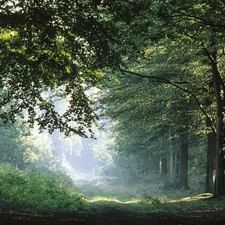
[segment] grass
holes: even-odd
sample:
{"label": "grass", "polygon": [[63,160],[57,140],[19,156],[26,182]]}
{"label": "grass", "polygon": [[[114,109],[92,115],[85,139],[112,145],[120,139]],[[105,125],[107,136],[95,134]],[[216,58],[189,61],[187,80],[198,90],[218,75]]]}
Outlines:
{"label": "grass", "polygon": [[199,194],[199,191],[168,190],[166,191],[160,190],[158,186],[155,184],[148,185],[139,183],[137,184],[133,184],[132,186],[112,185],[106,179],[106,181],[87,183],[79,186],[79,191],[84,194],[87,198],[88,204],[93,204],[103,206],[120,207],[133,208],[134,207],[141,211],[160,212],[177,212],[182,211],[205,210],[224,210],[225,199],[211,199],[212,195],[208,193]]}
{"label": "grass", "polygon": [[73,211],[81,209],[86,210],[90,205],[95,205],[111,207],[122,207],[128,209],[134,208],[141,211],[162,212],[170,212],[198,210],[224,210],[225,198],[215,199],[210,198],[213,195],[207,193],[199,194],[199,191],[163,190],[158,185],[153,183],[139,182],[126,185],[122,185],[121,182],[117,182],[106,179],[97,179],[90,182],[84,181],[77,182],[76,188],[68,178],[49,171],[39,174],[40,171],[21,171],[9,165],[4,165],[0,167],[0,210],[4,208],[16,210],[17,209],[27,211]]}
{"label": "grass", "polygon": [[141,199],[135,198],[126,201],[122,201],[117,198],[108,197],[102,196],[96,196],[92,198],[87,200],[89,204],[102,205],[100,206],[106,205],[104,206],[117,207],[122,207],[126,206],[126,208],[130,207],[134,207],[141,211],[160,212],[171,212],[184,211],[203,210],[207,209],[208,210],[220,210],[224,209],[224,205],[225,201],[219,201],[215,199],[210,199],[209,201],[209,197],[203,197],[200,195],[190,197],[186,197],[182,199],[169,199],[164,197],[158,198],[154,198],[150,197]]}
{"label": "grass", "polygon": [[171,199],[164,197],[158,198],[154,198],[150,197],[141,199],[135,198],[129,199],[131,200],[123,201],[119,200],[119,198],[115,198],[102,196],[96,196],[88,200],[89,203],[92,204],[104,206],[117,207],[136,208],[141,211],[158,212],[168,212],[172,213],[180,211],[184,211],[205,210],[224,210],[225,208],[224,206],[225,200],[210,199],[211,195],[207,196],[201,194],[195,196],[187,197],[179,199]]}

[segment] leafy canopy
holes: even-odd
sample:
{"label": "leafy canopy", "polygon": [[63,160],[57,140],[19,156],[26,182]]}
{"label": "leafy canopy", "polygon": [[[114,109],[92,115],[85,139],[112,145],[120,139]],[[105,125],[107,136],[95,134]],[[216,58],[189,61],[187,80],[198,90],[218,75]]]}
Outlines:
{"label": "leafy canopy", "polygon": [[[28,116],[23,119],[31,125],[36,121],[41,129],[47,128],[51,134],[55,129],[59,129],[67,135],[71,132],[85,137],[87,131],[92,132],[90,128],[92,123],[97,117],[92,108],[90,99],[86,91],[92,86],[97,85],[98,81],[102,76],[101,69],[107,66],[114,67],[120,60],[118,54],[110,47],[114,41],[112,36],[109,35],[112,24],[108,25],[108,21],[106,16],[104,16],[104,5],[98,5],[93,1],[61,1],[57,0],[25,1],[10,1],[0,0],[0,7],[0,83],[2,90],[0,98],[1,116],[6,121],[10,120],[15,121],[18,116],[23,117],[25,110]],[[60,114],[55,108],[55,101],[64,97],[67,96],[69,104],[66,110]],[[43,91],[51,93],[43,98]]]}

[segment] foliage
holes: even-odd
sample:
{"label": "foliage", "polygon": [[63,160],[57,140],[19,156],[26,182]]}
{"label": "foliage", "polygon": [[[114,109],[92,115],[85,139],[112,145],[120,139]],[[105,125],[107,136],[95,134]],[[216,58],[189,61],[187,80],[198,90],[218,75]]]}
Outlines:
{"label": "foliage", "polygon": [[[107,143],[105,146],[100,145],[102,152],[110,152],[113,156],[114,162],[121,170],[119,174],[125,179],[131,180],[141,176],[147,177],[156,175],[159,176],[159,162],[160,158],[165,157],[169,158],[171,154],[175,154],[179,148],[179,138],[182,128],[189,132],[190,142],[190,171],[195,168],[193,159],[202,161],[202,156],[206,146],[204,142],[205,140],[205,128],[204,119],[198,109],[194,100],[188,95],[170,85],[152,81],[144,77],[138,77],[127,74],[116,75],[116,81],[112,80],[103,85],[99,95],[100,101],[103,105],[103,114],[111,122],[111,126],[107,125],[106,132],[109,136],[106,140],[114,140],[110,147]],[[163,72],[174,79],[174,68],[165,70],[168,62],[161,62],[160,57],[163,53],[158,51],[157,59],[153,59],[153,64],[144,65],[145,69],[139,69],[144,73],[152,70],[160,76]],[[182,72],[182,65],[171,60],[176,66],[176,73]],[[156,69],[157,65],[153,67],[154,63],[158,63],[160,67]],[[196,155],[197,148],[200,154]],[[142,62],[138,62],[140,67]],[[137,71],[139,67],[134,67]],[[201,173],[206,173],[201,170]]]}
{"label": "foliage", "polygon": [[0,178],[1,182],[0,190],[1,194],[0,201],[2,208],[5,208],[13,210],[27,211],[31,212],[34,211],[44,212],[57,211],[65,211],[76,210],[80,209],[84,207],[84,196],[78,193],[75,189],[71,180],[67,176],[60,173],[51,171],[44,168],[35,169],[31,170],[21,171],[9,164],[3,164],[0,168]]}
{"label": "foliage", "polygon": [[[129,45],[130,54],[124,52],[123,63],[120,67],[122,74],[108,73],[108,78],[102,86],[103,92],[102,102],[105,110],[105,115],[114,121],[114,130],[116,138],[115,150],[131,156],[136,151],[136,157],[144,159],[149,156],[145,153],[151,150],[160,157],[169,156],[177,151],[180,136],[185,132],[189,134],[190,144],[193,139],[196,147],[191,149],[190,161],[197,155],[199,161],[207,155],[203,152],[207,147],[205,143],[206,135],[210,131],[216,133],[219,141],[217,151],[217,176],[221,190],[217,189],[216,195],[221,195],[224,190],[224,185],[223,171],[218,172],[224,166],[218,164],[224,160],[224,149],[221,145],[224,141],[224,124],[219,125],[214,121],[224,117],[224,84],[222,74],[224,67],[224,28],[224,2],[220,1],[216,5],[212,2],[192,1],[139,1],[136,5],[140,11],[133,13],[135,2],[131,1],[125,4],[116,2],[122,7],[120,13],[115,13],[113,18],[118,19],[126,30],[123,34],[123,46]],[[131,17],[126,16],[127,9],[131,9]],[[196,167],[196,160],[194,166],[190,164],[192,174]],[[201,177],[205,177],[202,168],[198,172],[203,173]],[[206,118],[210,124],[206,124]],[[216,17],[214,11],[217,11]],[[135,45],[136,49],[131,47]],[[166,146],[163,150],[162,146]]]}
{"label": "foliage", "polygon": [[[36,167],[41,166],[48,168],[54,168],[62,171],[65,170],[66,162],[64,159],[64,166],[63,163],[63,159],[61,156],[63,152],[66,152],[65,148],[60,151],[61,154],[56,154],[56,150],[51,142],[48,132],[38,133],[36,129],[31,129],[23,124],[17,122],[13,124],[9,122],[5,124],[3,121],[0,121],[1,132],[0,133],[1,138],[0,145],[0,163],[9,163],[22,170],[26,168],[36,166]],[[66,143],[66,141],[63,142]]]}
{"label": "foliage", "polygon": [[69,166],[68,162],[62,154],[63,150],[61,148],[60,155],[56,154],[56,150],[52,144],[48,133],[44,132],[40,134],[37,134],[37,130],[33,130],[23,125],[18,122],[13,124],[11,123],[4,124],[2,121],[1,126],[1,139],[0,146],[1,150],[0,155],[0,191],[1,195],[0,202],[0,208],[10,210],[37,211],[41,211],[45,212],[49,211],[65,211],[76,210],[84,207],[84,196],[80,194],[75,190],[73,182],[71,180],[65,173],[69,174],[73,170]]}
{"label": "foliage", "polygon": [[0,155],[0,162],[7,162],[13,164],[19,168],[23,168],[26,164],[24,159],[25,159],[24,155],[26,151],[23,140],[20,138],[22,134],[25,138],[28,134],[26,130],[21,124],[17,123],[17,125],[11,123],[5,124],[1,121],[0,122],[0,127],[1,125],[0,134],[1,139],[0,144],[0,150],[1,148]]}
{"label": "foliage", "polygon": [[[115,41],[110,34],[111,30],[115,30],[113,23],[109,23],[104,14],[105,5],[97,5],[94,1],[54,1],[50,0],[46,1],[24,1],[20,2],[2,0],[0,3],[0,47],[1,45],[0,83],[2,88],[0,105],[3,110],[0,115],[6,121],[10,120],[15,121],[19,116],[32,126],[35,120],[41,129],[47,128],[51,134],[56,128],[68,135],[70,132],[86,137],[86,133],[91,131],[90,129],[97,116],[91,106],[91,102],[86,91],[91,86],[95,86],[102,77],[101,69],[107,66],[114,67],[120,60],[120,56],[111,47]],[[55,107],[55,101],[67,97],[69,103],[63,114],[58,113]],[[42,94],[47,92],[51,94],[48,97]],[[28,114],[24,118],[24,110]]]}
{"label": "foliage", "polygon": [[[219,144],[224,142],[224,128],[220,129],[216,120],[220,108],[222,119],[224,115],[224,109],[225,89],[223,80],[224,60],[224,1],[213,2],[191,1],[123,1],[68,1],[64,2],[49,0],[45,1],[25,1],[21,2],[1,1],[0,16],[0,44],[1,48],[0,81],[2,87],[0,103],[2,115],[5,121],[11,120],[15,121],[19,116],[32,125],[37,122],[40,129],[47,128],[51,134],[56,128],[68,135],[74,133],[85,137],[88,130],[92,135],[91,124],[98,117],[91,106],[91,102],[87,90],[92,86],[98,86],[102,91],[101,103],[107,117],[113,121],[113,143],[105,142],[105,146],[96,147],[99,155],[107,149],[113,150],[114,163],[116,162],[131,172],[130,176],[150,174],[154,162],[159,165],[159,161],[176,154],[180,145],[180,137],[185,133],[189,135],[190,174],[197,174],[202,179],[205,175],[203,168],[205,164],[206,135],[210,130],[217,134],[217,152],[222,158],[217,158],[217,165],[224,160],[224,148]],[[64,111],[58,112],[56,102],[65,99],[69,102]],[[224,171],[217,170],[221,181],[214,184],[224,183]],[[110,155],[105,153],[102,160],[113,161]],[[217,190],[217,196],[223,194],[221,190]],[[210,125],[206,125],[206,119],[210,120]],[[106,71],[104,81],[102,71]],[[218,143],[221,136],[223,140]]]}

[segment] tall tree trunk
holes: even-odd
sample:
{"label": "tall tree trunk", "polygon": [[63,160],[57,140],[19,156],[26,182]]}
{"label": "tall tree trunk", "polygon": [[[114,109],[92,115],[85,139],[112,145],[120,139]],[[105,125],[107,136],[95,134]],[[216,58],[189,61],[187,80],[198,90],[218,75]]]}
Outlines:
{"label": "tall tree trunk", "polygon": [[218,197],[223,196],[225,195],[224,180],[224,151],[222,143],[223,139],[222,124],[223,126],[222,118],[221,116],[217,116],[217,122],[216,129],[217,127],[217,132],[216,139],[217,137],[216,144],[216,176],[214,188],[214,197]]}
{"label": "tall tree trunk", "polygon": [[170,178],[173,179],[176,177],[175,173],[176,175],[175,171],[176,166],[175,162],[176,164],[175,154],[172,152],[171,151],[170,158]]}
{"label": "tall tree trunk", "polygon": [[213,85],[214,90],[216,98],[217,109],[216,128],[216,175],[214,189],[214,197],[218,197],[223,196],[225,195],[224,174],[224,150],[225,152],[224,146],[225,142],[224,137],[225,139],[224,131],[225,131],[224,127],[225,99],[225,91],[224,84],[222,80],[221,75],[218,68],[217,56],[217,52],[216,51],[211,54],[209,54],[209,59],[210,57],[212,67]]}
{"label": "tall tree trunk", "polygon": [[175,177],[177,181],[179,178],[179,171],[180,157],[180,149],[176,152],[175,159]]}
{"label": "tall tree trunk", "polygon": [[[207,158],[206,171],[206,175],[205,192],[208,193],[213,193],[213,191],[214,185],[213,187],[214,182],[215,168],[216,150],[216,136],[215,131],[213,128],[211,132],[207,134]],[[205,100],[204,105],[207,107],[212,106],[213,100],[211,100],[211,99],[214,94],[213,88],[213,84],[211,81],[209,84],[209,90],[210,96],[208,96]],[[213,124],[214,126],[213,122],[211,118],[207,117],[206,120],[206,125],[208,128],[212,128]]]}
{"label": "tall tree trunk", "polygon": [[214,178],[213,180],[215,169],[215,161],[216,153],[215,138],[215,134],[211,132],[212,133],[207,134],[207,158],[206,175],[206,183],[205,192],[209,193],[213,193],[213,188]]}
{"label": "tall tree trunk", "polygon": [[178,182],[179,180],[179,186],[186,190],[189,189],[188,182],[188,133],[186,132],[181,134],[180,135],[180,142],[181,140],[180,147],[180,155],[179,172],[179,177]]}

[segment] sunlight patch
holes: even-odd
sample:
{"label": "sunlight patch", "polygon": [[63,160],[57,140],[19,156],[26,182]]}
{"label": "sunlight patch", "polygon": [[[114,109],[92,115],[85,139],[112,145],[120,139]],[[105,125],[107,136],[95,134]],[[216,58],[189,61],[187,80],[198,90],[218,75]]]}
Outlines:
{"label": "sunlight patch", "polygon": [[95,196],[97,197],[94,197],[88,200],[88,202],[93,203],[101,202],[104,203],[116,203],[125,204],[140,203],[141,201],[139,199],[133,198],[131,200],[125,201],[118,200],[117,198],[113,197]]}
{"label": "sunlight patch", "polygon": [[195,201],[201,199],[206,199],[212,197],[212,194],[210,193],[204,193],[199,195],[183,198],[182,197],[181,201]]}

